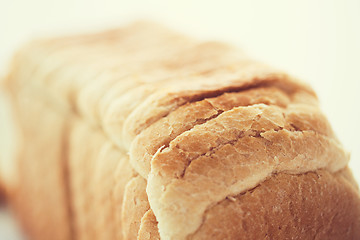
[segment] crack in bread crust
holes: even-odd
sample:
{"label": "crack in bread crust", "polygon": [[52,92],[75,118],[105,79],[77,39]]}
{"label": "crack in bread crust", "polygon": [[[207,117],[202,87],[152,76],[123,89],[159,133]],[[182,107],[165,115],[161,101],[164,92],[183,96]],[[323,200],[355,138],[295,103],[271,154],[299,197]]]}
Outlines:
{"label": "crack in bread crust", "polygon": [[[248,134],[246,132],[242,132],[240,138],[234,141],[225,144],[211,150],[205,154],[198,157],[188,162],[180,176],[178,176],[174,179],[182,179],[186,178],[186,172],[194,162],[202,160],[202,157],[206,156],[206,158],[211,158],[217,151],[221,151],[221,148],[225,148],[228,145],[234,146],[238,142]],[[279,173],[283,172],[288,173],[296,173],[297,171],[294,171],[292,167],[286,167],[286,165],[281,164],[281,160],[278,160],[275,155],[274,159],[278,161],[271,168],[271,170],[269,170],[265,179],[275,173]],[[263,133],[283,131],[287,131],[288,130],[283,130],[263,132],[255,132],[250,129],[248,137],[264,139],[261,135]],[[172,188],[173,184],[180,183],[172,180],[169,184],[165,185],[163,194],[162,196],[166,195],[167,189]],[[303,171],[299,171],[301,173],[308,171],[313,171],[320,168],[326,168],[326,164],[322,164],[316,168],[311,167]],[[302,153],[299,153],[292,158],[294,159],[301,158]],[[310,131],[299,131],[299,133],[304,134],[309,133],[315,133]],[[259,165],[260,168],[264,166],[259,163],[252,163],[251,166]],[[330,168],[331,171],[338,170],[339,166],[335,166],[335,168]],[[236,186],[236,182],[232,183],[234,184],[228,185],[223,186],[226,187]],[[214,203],[210,203],[205,209],[211,207]],[[224,183],[221,181],[217,183],[214,180],[213,183],[220,184]],[[339,167],[344,167],[344,164],[348,164],[345,162]],[[190,182],[195,179],[189,179]],[[341,149],[340,145],[338,149]],[[161,199],[164,197],[160,197],[160,201]],[[296,130],[292,133],[297,132]],[[247,189],[245,188],[243,191]],[[326,138],[328,137],[323,137]]]}
{"label": "crack in bread crust", "polygon": [[[202,128],[207,129],[208,132],[211,127],[207,127],[210,123],[214,128],[216,125],[220,125],[220,128],[225,129],[227,128],[221,125],[221,121],[219,118],[226,114],[230,115],[232,110],[240,111],[244,111],[250,113],[247,109],[250,108],[257,110],[256,114],[252,113],[252,117],[243,121],[248,122],[246,127],[243,130],[239,129],[233,129],[232,131],[233,133],[229,141],[225,141],[221,140],[218,145],[213,146],[207,149],[203,154],[199,154],[192,155],[186,159],[190,161],[190,162],[204,155],[209,155],[209,153],[227,144],[233,145],[242,138],[246,136],[251,137],[257,137],[265,139],[262,135],[267,132],[273,131],[277,132],[281,130],[286,130],[292,132],[312,132],[317,135],[325,137],[330,137],[327,135],[319,132],[315,130],[310,129],[306,129],[302,130],[293,123],[288,123],[287,121],[286,110],[282,111],[280,116],[284,119],[280,119],[281,123],[272,121],[272,119],[269,120],[266,116],[262,118],[263,111],[269,107],[272,107],[268,111],[275,111],[280,109],[274,106],[263,104],[256,104],[252,105],[238,107],[235,107],[220,114],[215,117],[210,119],[202,124],[196,125],[192,128],[183,132],[177,136],[166,145],[163,145],[160,151],[160,153],[172,150],[172,146],[182,153],[186,153],[188,151],[186,149],[182,149],[179,145],[181,142],[191,138],[190,134],[193,132],[198,131]],[[268,125],[266,130],[263,129],[262,123],[264,123]],[[266,118],[265,123],[260,121]],[[246,113],[242,114],[246,116]],[[195,133],[193,135],[195,138]]]}
{"label": "crack in bread crust", "polygon": [[[184,169],[180,175],[175,177],[178,179],[184,178],[187,170],[193,162],[197,161],[198,160],[203,157],[207,157],[211,158],[216,152],[227,145],[235,146],[238,142],[242,140],[242,138],[247,137],[264,139],[270,146],[271,142],[262,136],[262,134],[267,133],[275,133],[281,131],[288,131],[294,133],[307,133],[305,132],[312,133],[316,133],[313,131],[291,130],[290,130],[279,128],[280,129],[275,129],[268,131],[255,131],[253,130],[241,131],[236,140],[233,140],[225,143],[216,147],[214,147],[210,148],[208,152],[205,153],[200,155],[193,159],[189,159]],[[248,154],[244,154],[244,156],[248,156]],[[322,136],[322,137],[327,138],[326,136]]]}
{"label": "crack in bread crust", "polygon": [[204,124],[209,121],[218,117],[219,115],[236,107],[242,106],[246,107],[261,103],[269,106],[273,105],[282,108],[286,108],[289,103],[291,97],[279,89],[271,87],[266,87],[262,88],[256,88],[238,92],[229,93],[225,93],[219,96],[212,98],[206,98],[201,101],[187,104],[171,112],[168,116],[161,119],[151,125],[135,138],[130,148],[131,161],[134,168],[146,179],[150,169],[150,160],[160,147],[164,149],[168,148],[171,141],[185,132],[190,131],[196,126]]}
{"label": "crack in bread crust", "polygon": [[[210,200],[209,195],[201,192],[197,185],[204,181],[214,185],[206,187],[209,192],[218,192],[216,199],[226,194],[241,192],[271,174],[278,171],[297,172],[303,172],[325,167],[333,171],[347,164],[348,157],[337,141],[330,136],[324,135],[319,131],[308,129],[297,131],[300,127],[288,120],[285,110],[276,107],[259,104],[248,107],[239,107],[225,112],[205,124],[196,126],[191,130],[183,133],[170,142],[169,147],[161,150],[152,160],[151,174],[148,184],[148,190],[150,203],[159,222],[160,233],[164,224],[161,216],[170,205],[179,204],[184,208],[190,208],[193,213],[187,213],[187,219],[194,219],[197,213],[201,214],[202,209],[206,209],[215,199]],[[226,166],[216,165],[219,158],[211,159],[218,155],[229,160],[228,165],[233,166],[234,171],[240,171],[235,176],[232,169],[226,171]],[[196,211],[187,205],[187,201],[196,201],[199,207]],[[182,222],[174,213],[172,217],[166,214],[167,221],[172,222],[171,218],[178,223]],[[234,159],[239,158],[248,163],[244,165],[235,162],[228,158],[233,154]],[[219,178],[216,174],[212,177],[213,173],[212,168],[227,175]],[[183,232],[172,235],[175,239],[183,239]],[[191,191],[198,192],[199,198],[189,197]],[[249,156],[249,153],[242,154],[241,146],[252,152]],[[264,171],[258,172],[254,167],[258,164]],[[173,194],[181,196],[174,203]],[[302,150],[302,144],[313,146]],[[221,194],[220,188],[230,189]],[[243,176],[244,180],[238,179],[236,176]],[[193,222],[191,226],[196,226],[199,222]],[[250,181],[247,187],[243,181]],[[162,185],[163,190],[154,190],[154,188],[161,188]],[[202,143],[201,139],[210,139]],[[325,146],[333,150],[326,151]],[[254,159],[262,159],[262,162],[258,162]],[[249,162],[247,154],[253,162]],[[192,168],[190,176],[187,172]],[[166,239],[170,236],[162,234]],[[285,159],[281,154],[288,155]],[[256,149],[250,145],[259,146]],[[249,172],[253,173],[250,179]],[[170,211],[175,212],[172,206]],[[269,154],[276,151],[275,155]]]}
{"label": "crack in bread crust", "polygon": [[[257,74],[255,73],[246,75],[241,71],[233,73],[223,78],[223,83],[219,83],[216,78],[216,72],[210,78],[214,78],[205,86],[191,85],[192,81],[179,86],[183,91],[174,90],[159,92],[149,97],[131,113],[124,123],[123,140],[129,146],[136,136],[142,132],[142,131],[161,119],[169,115],[169,114],[185,104],[201,101],[205,99],[219,96],[226,93],[239,92],[264,87],[274,87],[282,90],[290,95],[295,92],[301,90],[315,97],[315,93],[306,86],[300,84],[285,74],[275,74],[270,71],[268,72]],[[194,78],[194,84],[196,80],[201,81],[202,78],[198,79]],[[152,111],[149,112],[150,105]],[[229,74],[229,72],[225,72],[224,74]]]}

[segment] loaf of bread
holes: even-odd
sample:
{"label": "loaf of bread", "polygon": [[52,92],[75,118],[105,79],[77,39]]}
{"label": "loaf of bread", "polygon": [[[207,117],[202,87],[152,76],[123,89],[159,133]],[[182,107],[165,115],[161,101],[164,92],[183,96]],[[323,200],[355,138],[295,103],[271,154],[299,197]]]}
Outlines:
{"label": "loaf of bread", "polygon": [[140,22],[123,28],[95,34],[36,40],[23,47],[15,56],[4,84],[10,96],[17,128],[16,158],[6,160],[13,172],[1,181],[6,190],[6,197],[28,237],[32,239],[137,239],[141,240],[226,239],[360,239],[360,196],[357,185],[348,167],[349,155],[336,137],[327,120],[319,108],[317,97],[310,87],[283,72],[253,60],[232,46],[216,42],[201,42],[172,32],[156,24]]}

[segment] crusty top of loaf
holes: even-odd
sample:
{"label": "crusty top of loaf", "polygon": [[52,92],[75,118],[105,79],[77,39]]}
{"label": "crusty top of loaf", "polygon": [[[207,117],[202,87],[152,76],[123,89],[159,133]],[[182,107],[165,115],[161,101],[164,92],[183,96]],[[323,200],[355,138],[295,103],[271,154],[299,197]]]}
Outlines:
{"label": "crusty top of loaf", "polygon": [[11,89],[28,81],[27,76],[32,75],[31,85],[42,94],[44,88],[56,98],[60,107],[67,108],[96,125],[100,126],[117,146],[129,152],[132,166],[147,182],[147,193],[151,208],[158,222],[159,232],[162,239],[186,239],[200,227],[204,213],[207,209],[230,196],[237,195],[255,186],[276,174],[282,172],[296,174],[323,169],[334,172],[345,167],[350,158],[335,136],[329,124],[319,108],[316,96],[310,87],[283,72],[253,60],[232,46],[216,42],[200,42],[174,33],[166,29],[150,23],[136,23],[128,27],[97,34],[35,41],[26,46],[16,55],[13,67],[22,66],[22,71],[11,71],[17,81],[8,83]]}

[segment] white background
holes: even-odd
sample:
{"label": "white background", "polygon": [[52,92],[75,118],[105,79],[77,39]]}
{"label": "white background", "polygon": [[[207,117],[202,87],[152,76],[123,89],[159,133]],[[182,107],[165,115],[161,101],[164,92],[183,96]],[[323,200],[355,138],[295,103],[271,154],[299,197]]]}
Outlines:
{"label": "white background", "polygon": [[0,72],[4,73],[9,57],[20,44],[34,37],[71,32],[94,30],[119,26],[136,19],[148,19],[157,21],[180,31],[202,39],[218,39],[230,42],[242,48],[251,55],[265,62],[285,70],[311,84],[317,92],[323,109],[341,141],[353,155],[350,164],[359,183],[360,180],[360,106],[360,0],[307,0],[291,1],[287,0],[221,1],[192,1],[188,0],[176,1],[159,0],[155,1],[75,0],[0,0]]}

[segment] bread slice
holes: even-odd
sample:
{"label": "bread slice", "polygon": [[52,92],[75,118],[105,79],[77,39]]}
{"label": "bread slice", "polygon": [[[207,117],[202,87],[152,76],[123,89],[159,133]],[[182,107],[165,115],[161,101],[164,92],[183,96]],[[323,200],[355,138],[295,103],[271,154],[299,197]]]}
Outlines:
{"label": "bread slice", "polygon": [[15,56],[5,84],[14,107],[17,126],[22,136],[15,164],[15,180],[11,184],[3,180],[9,200],[29,237],[35,239],[160,239],[166,240],[207,239],[360,239],[360,193],[348,167],[349,154],[345,151],[319,107],[316,95],[309,86],[281,71],[253,60],[232,46],[216,42],[201,42],[172,32],[156,24],[139,22],[120,29],[99,33],[33,41],[21,49]]}

